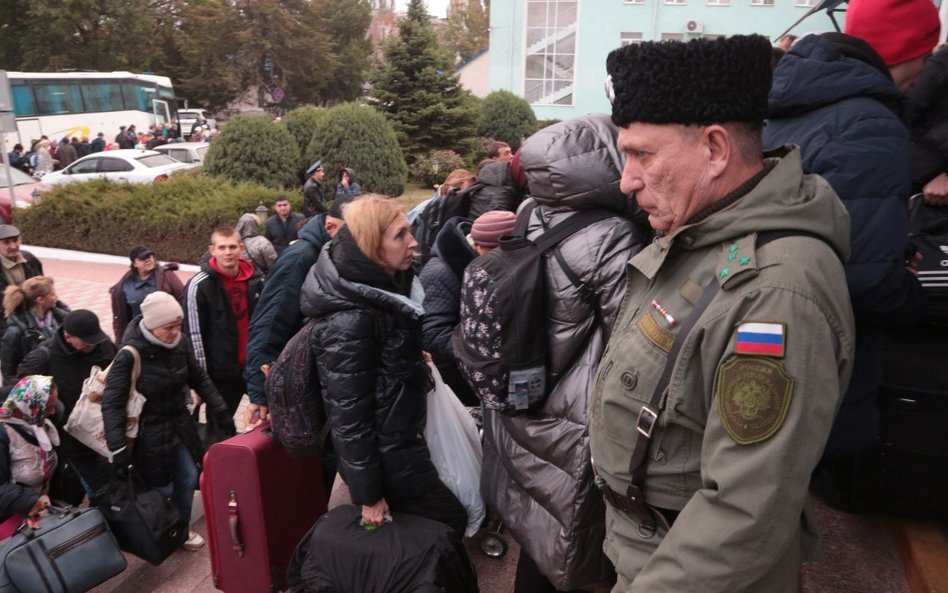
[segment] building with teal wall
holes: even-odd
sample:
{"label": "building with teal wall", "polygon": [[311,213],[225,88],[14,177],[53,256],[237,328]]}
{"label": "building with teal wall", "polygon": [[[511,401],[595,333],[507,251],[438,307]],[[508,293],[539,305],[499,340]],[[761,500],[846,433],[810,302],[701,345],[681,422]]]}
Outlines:
{"label": "building with teal wall", "polygon": [[[816,0],[494,0],[491,4],[490,56],[490,90],[510,90],[527,99],[539,119],[564,119],[593,112],[609,112],[609,105],[604,93],[605,63],[609,51],[628,43],[668,39],[686,40],[698,37],[758,33],[774,39],[811,9]],[[824,11],[811,16],[793,30],[795,34],[835,30],[832,22]],[[836,17],[841,27],[844,19],[841,12]]]}

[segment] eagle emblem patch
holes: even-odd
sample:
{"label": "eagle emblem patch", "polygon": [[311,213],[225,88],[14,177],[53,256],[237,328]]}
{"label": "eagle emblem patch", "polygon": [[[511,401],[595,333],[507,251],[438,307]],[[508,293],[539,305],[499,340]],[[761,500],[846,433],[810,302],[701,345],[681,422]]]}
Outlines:
{"label": "eagle emblem patch", "polygon": [[767,440],[775,434],[783,424],[792,398],[794,379],[787,374],[782,364],[771,359],[756,357],[733,356],[718,369],[716,394],[720,416],[725,429],[734,441],[741,445],[749,445]]}

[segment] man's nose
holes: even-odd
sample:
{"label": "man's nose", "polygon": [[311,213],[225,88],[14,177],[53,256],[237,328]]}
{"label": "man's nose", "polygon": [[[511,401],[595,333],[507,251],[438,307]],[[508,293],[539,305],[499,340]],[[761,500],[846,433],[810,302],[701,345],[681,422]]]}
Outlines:
{"label": "man's nose", "polygon": [[622,172],[620,183],[620,188],[623,193],[630,194],[640,191],[644,188],[644,183],[640,175],[635,169],[634,165],[630,163],[627,163]]}

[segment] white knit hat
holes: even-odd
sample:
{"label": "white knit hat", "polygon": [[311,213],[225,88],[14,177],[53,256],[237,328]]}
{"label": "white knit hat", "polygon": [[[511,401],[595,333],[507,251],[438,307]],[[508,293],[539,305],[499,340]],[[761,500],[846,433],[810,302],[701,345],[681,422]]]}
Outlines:
{"label": "white knit hat", "polygon": [[177,300],[171,295],[165,292],[158,291],[148,295],[142,303],[141,307],[142,317],[142,322],[145,328],[151,330],[173,323],[183,318],[183,311]]}

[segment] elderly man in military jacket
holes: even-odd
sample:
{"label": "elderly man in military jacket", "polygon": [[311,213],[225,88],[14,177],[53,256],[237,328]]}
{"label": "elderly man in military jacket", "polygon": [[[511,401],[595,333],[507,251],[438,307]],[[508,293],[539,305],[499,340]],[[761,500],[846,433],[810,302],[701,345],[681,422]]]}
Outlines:
{"label": "elderly man in military jacket", "polygon": [[771,78],[769,42],[758,35],[725,39],[633,45],[611,52],[607,64],[614,122],[620,127],[618,145],[628,158],[621,181],[624,192],[635,193],[658,237],[629,262],[627,295],[594,383],[590,426],[592,457],[607,507],[606,552],[619,573],[614,592],[784,593],[798,591],[798,565],[816,545],[816,530],[808,505],[809,476],[819,459],[850,374],[855,330],[841,261],[848,257],[849,217],[825,180],[802,173],[799,151],[791,146],[773,155],[761,154],[761,132]]}

